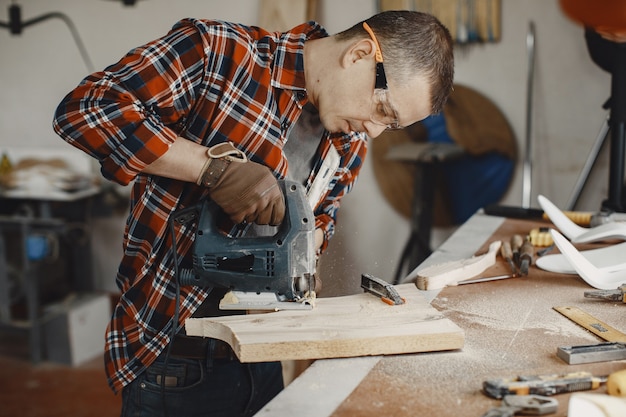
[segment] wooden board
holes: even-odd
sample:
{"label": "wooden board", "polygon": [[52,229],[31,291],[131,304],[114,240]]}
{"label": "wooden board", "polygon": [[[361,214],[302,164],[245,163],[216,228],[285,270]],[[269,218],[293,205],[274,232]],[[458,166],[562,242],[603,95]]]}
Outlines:
{"label": "wooden board", "polygon": [[351,357],[439,351],[461,349],[464,344],[464,331],[430,305],[419,292],[413,283],[395,286],[401,296],[406,299],[406,303],[398,306],[389,306],[373,295],[366,293],[341,297],[318,299],[316,307],[308,311],[283,311],[261,314],[187,319],[185,326],[188,335],[217,338],[228,343],[243,363],[271,361]]}

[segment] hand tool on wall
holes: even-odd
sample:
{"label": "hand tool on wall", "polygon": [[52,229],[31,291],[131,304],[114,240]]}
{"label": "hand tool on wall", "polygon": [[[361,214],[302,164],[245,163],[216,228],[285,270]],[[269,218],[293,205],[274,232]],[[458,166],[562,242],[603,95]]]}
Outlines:
{"label": "hand tool on wall", "polygon": [[393,285],[381,279],[368,274],[362,274],[361,279],[361,286],[364,290],[377,296],[384,302],[390,305],[398,305],[403,304],[407,301],[402,297],[401,297]]}
{"label": "hand tool on wall", "polygon": [[609,301],[621,301],[622,303],[626,303],[626,284],[623,284],[615,290],[606,290],[588,291],[584,292],[584,297],[589,298],[599,299]]}
{"label": "hand tool on wall", "polygon": [[556,399],[538,395],[508,395],[503,398],[502,405],[492,409],[483,415],[483,417],[510,417],[517,414],[532,415],[543,415],[555,413],[558,409],[558,402]]}
{"label": "hand tool on wall", "polygon": [[500,399],[507,395],[527,395],[532,394],[549,396],[561,393],[590,390],[596,389],[607,381],[607,376],[594,376],[590,373],[586,372],[575,372],[567,374],[536,375],[528,376],[520,376],[510,379],[499,379],[487,380],[483,382],[483,392],[493,398]]}
{"label": "hand tool on wall", "polygon": [[217,225],[221,210],[213,201],[208,200],[203,203],[198,214],[198,228],[193,251],[193,270],[187,269],[181,270],[180,285],[213,286],[230,289],[220,303],[220,310],[251,310],[311,309],[315,298],[315,281],[314,277],[316,260],[314,237],[315,220],[302,185],[292,181],[279,181],[285,197],[286,207],[285,218],[274,236],[236,237],[225,236]]}

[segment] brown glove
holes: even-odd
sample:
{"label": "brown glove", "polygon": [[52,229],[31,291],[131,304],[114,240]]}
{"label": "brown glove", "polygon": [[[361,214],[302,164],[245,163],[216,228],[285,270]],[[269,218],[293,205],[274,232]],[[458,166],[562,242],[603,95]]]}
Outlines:
{"label": "brown glove", "polygon": [[198,184],[208,186],[210,196],[230,217],[233,222],[240,223],[244,221],[262,224],[278,225],[282,222],[285,212],[285,206],[284,197],[276,179],[268,167],[248,160],[244,154],[230,143],[223,143],[211,147],[208,151],[209,160],[198,180]]}

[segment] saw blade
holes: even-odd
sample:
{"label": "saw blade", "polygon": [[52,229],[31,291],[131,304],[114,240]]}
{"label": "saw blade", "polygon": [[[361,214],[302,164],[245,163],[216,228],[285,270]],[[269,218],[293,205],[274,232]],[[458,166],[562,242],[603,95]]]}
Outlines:
{"label": "saw blade", "polygon": [[274,293],[270,292],[264,292],[258,293],[254,292],[232,291],[228,291],[221,300],[219,306],[220,310],[267,310],[271,311],[288,310],[311,310],[314,305],[314,296],[309,296],[297,301],[280,301]]}

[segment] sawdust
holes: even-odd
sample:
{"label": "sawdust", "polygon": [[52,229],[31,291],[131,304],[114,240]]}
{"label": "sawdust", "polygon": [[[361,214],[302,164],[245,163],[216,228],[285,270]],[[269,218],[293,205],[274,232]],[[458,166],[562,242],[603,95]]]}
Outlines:
{"label": "sawdust", "polygon": [[[482,392],[482,383],[487,379],[510,378],[520,375],[535,375],[551,373],[565,373],[586,370],[598,375],[606,375],[623,368],[623,363],[609,362],[590,365],[569,365],[556,357],[556,347],[595,343],[599,343],[599,339],[552,309],[556,306],[570,305],[578,307],[622,331],[626,331],[623,315],[624,304],[590,301],[582,295],[591,288],[578,276],[549,273],[532,266],[527,277],[444,288],[431,305],[465,331],[465,346],[458,351],[425,353],[384,357],[333,415],[339,417],[357,415],[361,416],[380,415],[408,416],[419,415],[480,415],[500,402],[486,397]],[[527,222],[508,222],[491,239],[501,239],[529,228]],[[508,266],[502,262],[484,273],[484,277],[505,274]],[[556,417],[567,416],[567,394],[559,397],[561,405]]]}
{"label": "sawdust", "polygon": [[[621,311],[610,308],[607,304],[585,303],[581,293],[588,288],[571,276],[568,283],[574,284],[554,292],[549,287],[562,283],[530,278],[521,278],[513,285],[504,281],[470,286],[447,288],[433,301],[432,305],[465,331],[465,346],[458,351],[426,353],[388,357],[379,363],[372,372],[378,384],[385,382],[385,393],[372,394],[373,381],[362,390],[370,395],[365,401],[370,407],[393,408],[400,415],[410,415],[410,409],[432,410],[431,416],[444,411],[441,404],[463,410],[468,415],[478,415],[488,408],[488,400],[481,391],[483,381],[496,378],[509,378],[518,375],[529,375],[549,372],[564,373],[579,369],[582,365],[567,365],[555,356],[556,347],[597,342],[594,336],[552,309],[557,304],[584,304],[584,310],[614,317],[609,322],[615,323],[623,313],[623,305]],[[423,395],[421,387],[432,386],[434,380],[445,389],[427,389],[428,396]],[[395,409],[394,399],[404,398],[403,410]]]}

